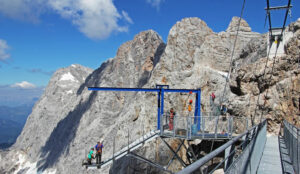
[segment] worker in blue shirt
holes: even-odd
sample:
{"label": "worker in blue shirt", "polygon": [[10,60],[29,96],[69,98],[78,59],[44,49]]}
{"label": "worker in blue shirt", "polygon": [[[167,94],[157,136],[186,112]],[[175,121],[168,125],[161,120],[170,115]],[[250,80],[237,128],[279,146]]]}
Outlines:
{"label": "worker in blue shirt", "polygon": [[103,145],[103,139],[102,139],[98,142],[97,143],[96,147],[95,145],[96,153],[96,164],[100,164],[101,162],[102,150],[104,146]]}

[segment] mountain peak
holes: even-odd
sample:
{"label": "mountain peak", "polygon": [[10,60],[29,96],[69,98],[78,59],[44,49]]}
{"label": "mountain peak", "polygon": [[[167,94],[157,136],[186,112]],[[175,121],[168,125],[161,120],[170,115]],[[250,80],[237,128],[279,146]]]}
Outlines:
{"label": "mountain peak", "polygon": [[135,40],[141,38],[148,38],[150,35],[150,39],[152,37],[158,38],[162,39],[161,38],[157,32],[151,29],[147,30],[146,30],[139,33],[135,35],[133,40]]}
{"label": "mountain peak", "polygon": [[205,33],[205,34],[209,33],[213,33],[212,31],[207,25],[204,21],[199,18],[195,17],[191,17],[189,18],[185,18],[180,21],[177,22],[171,29],[169,35],[176,35],[180,33],[191,33],[196,34],[195,32]]}
{"label": "mountain peak", "polygon": [[[233,17],[227,29],[225,30],[228,32],[233,32],[237,31],[238,27],[239,21],[240,18],[235,16],[236,17]],[[247,22],[243,19],[241,19],[240,27],[240,31],[247,32],[251,32],[251,28]]]}

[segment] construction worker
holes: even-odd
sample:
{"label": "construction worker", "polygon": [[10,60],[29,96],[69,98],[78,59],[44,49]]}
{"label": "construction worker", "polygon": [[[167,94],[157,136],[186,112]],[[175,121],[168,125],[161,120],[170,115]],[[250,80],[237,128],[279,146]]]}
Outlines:
{"label": "construction worker", "polygon": [[220,109],[221,115],[225,115],[227,111],[227,109],[225,105],[223,104],[221,104]]}
{"label": "construction worker", "polygon": [[91,148],[90,153],[89,151],[87,162],[88,160],[88,165],[89,165],[93,164],[91,162],[93,158],[94,160],[94,148]]}
{"label": "construction worker", "polygon": [[98,141],[96,147],[95,145],[96,153],[96,164],[100,164],[101,162],[102,150],[104,146],[103,145],[103,139],[101,139],[99,143]]}
{"label": "construction worker", "polygon": [[216,97],[214,93],[212,93],[211,96],[212,101],[214,102],[214,101]]}
{"label": "construction worker", "polygon": [[188,109],[189,113],[192,111],[192,106],[193,100],[191,98],[189,101]]}
{"label": "construction worker", "polygon": [[176,113],[175,112],[173,108],[171,108],[170,111],[169,125],[169,130],[173,130],[173,126],[174,122],[173,124],[174,120],[174,117]]}

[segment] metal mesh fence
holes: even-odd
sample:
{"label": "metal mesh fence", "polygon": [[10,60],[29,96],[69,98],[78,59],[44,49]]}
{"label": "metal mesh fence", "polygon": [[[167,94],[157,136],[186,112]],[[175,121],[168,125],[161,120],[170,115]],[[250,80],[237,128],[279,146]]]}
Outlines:
{"label": "metal mesh fence", "polygon": [[262,155],[266,141],[266,128],[267,124],[263,124],[263,125],[257,127],[248,134],[245,139],[246,139],[245,142],[249,141],[249,144],[246,144],[242,146],[242,152],[234,161],[231,166],[227,168],[225,173],[228,174],[242,174],[240,173],[249,174],[255,174],[257,171],[259,164],[260,159]]}
{"label": "metal mesh fence", "polygon": [[300,173],[300,129],[298,128],[297,128],[286,121],[284,121],[284,135],[283,137],[286,144],[287,149],[293,166],[295,173],[298,174]]}
{"label": "metal mesh fence", "polygon": [[[264,148],[266,140],[266,119],[258,125],[251,128],[243,133],[232,139],[220,147],[211,152],[179,172],[177,174],[195,173],[202,172],[212,174],[217,169],[223,166],[225,173],[234,174],[256,174],[259,164]],[[215,166],[212,170],[207,168],[206,164],[210,164],[210,163],[216,156],[225,151],[225,158]],[[243,140],[238,146],[237,143],[241,140]]]}
{"label": "metal mesh fence", "polygon": [[213,139],[217,138],[224,139],[229,139],[233,136],[237,135],[242,133],[248,129],[248,118],[234,117],[228,116],[230,117],[222,116],[219,117],[215,116],[203,116],[199,117],[189,116],[173,116],[171,119],[169,115],[163,115],[161,118],[161,135],[189,139],[201,138],[204,139]]}

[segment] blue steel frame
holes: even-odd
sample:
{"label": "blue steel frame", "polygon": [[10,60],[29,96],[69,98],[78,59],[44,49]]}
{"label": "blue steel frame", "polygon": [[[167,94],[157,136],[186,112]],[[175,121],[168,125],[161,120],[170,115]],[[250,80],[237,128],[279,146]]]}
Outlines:
{"label": "blue steel frame", "polygon": [[194,120],[194,124],[197,124],[198,131],[202,128],[200,127],[201,121],[201,89],[169,89],[169,85],[156,85],[156,88],[125,88],[105,87],[88,87],[88,90],[99,91],[111,91],[140,92],[157,92],[158,94],[158,106],[157,113],[158,111],[157,122],[157,130],[160,130],[160,119],[162,114],[163,116],[164,112],[164,93],[168,92],[179,93],[189,93],[191,92],[196,94],[195,106],[195,110],[194,115],[195,116]]}

